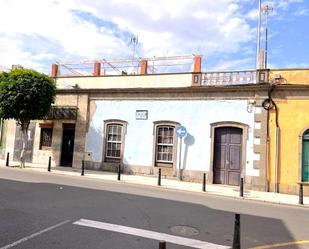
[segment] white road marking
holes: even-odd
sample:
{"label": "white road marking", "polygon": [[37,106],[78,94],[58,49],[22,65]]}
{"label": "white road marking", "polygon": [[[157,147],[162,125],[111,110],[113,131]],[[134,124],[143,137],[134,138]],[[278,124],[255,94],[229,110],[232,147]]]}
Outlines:
{"label": "white road marking", "polygon": [[70,220],[66,220],[66,221],[61,222],[55,225],[49,227],[38,232],[25,237],[21,239],[10,244],[0,248],[1,249],[6,249],[11,248],[21,243],[26,242],[26,241],[42,234],[52,230],[65,224],[70,222]]}
{"label": "white road marking", "polygon": [[203,241],[176,236],[171,235],[147,230],[130,227],[119,225],[108,223],[84,219],[80,219],[72,224],[83,226],[101,229],[115,232],[127,234],[146,238],[155,240],[164,241],[171,243],[190,247],[194,248],[205,249],[230,249],[231,247],[220,245],[215,244]]}

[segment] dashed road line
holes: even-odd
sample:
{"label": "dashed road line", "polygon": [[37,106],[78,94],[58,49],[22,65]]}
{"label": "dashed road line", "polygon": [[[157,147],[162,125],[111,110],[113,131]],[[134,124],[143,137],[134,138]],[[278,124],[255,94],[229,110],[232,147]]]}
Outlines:
{"label": "dashed road line", "polygon": [[40,231],[25,237],[12,243],[2,247],[0,249],[6,249],[11,248],[17,245],[27,241],[35,237],[52,230],[65,224],[70,222],[70,220],[65,220],[67,221],[64,221],[49,227],[44,229]]}
{"label": "dashed road line", "polygon": [[109,231],[137,236],[155,240],[164,241],[175,244],[201,249],[230,249],[231,247],[207,242],[188,238],[161,233],[148,230],[141,229],[125,226],[97,221],[84,219],[81,219],[73,223],[76,225],[90,227]]}

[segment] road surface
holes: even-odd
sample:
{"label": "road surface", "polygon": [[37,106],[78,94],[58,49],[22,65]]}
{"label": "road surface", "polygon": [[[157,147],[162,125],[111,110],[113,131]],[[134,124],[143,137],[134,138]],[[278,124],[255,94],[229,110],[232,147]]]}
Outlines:
{"label": "road surface", "polygon": [[154,187],[106,181],[38,172],[33,171],[0,167],[0,249],[16,248],[25,249],[103,249],[148,249],[157,248],[160,240],[167,241],[167,249],[200,248],[215,248],[222,249],[231,247],[233,239],[234,221],[235,213],[239,213],[241,217],[241,242],[242,248],[279,248],[283,249],[309,248],[309,208],[294,207],[212,196],[202,193],[195,193],[162,189]]}

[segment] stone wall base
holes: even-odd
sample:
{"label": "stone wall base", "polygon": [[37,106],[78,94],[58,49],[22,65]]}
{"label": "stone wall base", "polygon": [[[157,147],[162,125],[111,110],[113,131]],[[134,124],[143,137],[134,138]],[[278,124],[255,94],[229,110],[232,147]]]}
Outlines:
{"label": "stone wall base", "polygon": [[[138,175],[157,175],[159,167],[146,166],[130,165],[125,165],[122,167],[122,171],[127,174]],[[119,162],[101,162],[85,161],[85,169],[92,170],[100,170],[112,172],[117,172],[118,168]],[[252,176],[245,176],[245,189],[261,191],[265,191],[265,184],[264,180],[260,177]],[[206,173],[206,177],[208,177],[208,172],[206,172],[195,170],[183,170],[182,174],[182,178],[184,181],[191,182],[202,183],[203,179],[203,174]],[[299,185],[279,184],[279,192],[282,193],[298,195],[299,191]],[[161,173],[162,177],[167,178],[175,178],[179,177],[179,170],[177,170],[177,175],[174,174],[174,169],[172,168],[161,167]],[[304,186],[304,196],[309,196],[309,184]],[[270,184],[269,192],[273,192],[273,186]]]}

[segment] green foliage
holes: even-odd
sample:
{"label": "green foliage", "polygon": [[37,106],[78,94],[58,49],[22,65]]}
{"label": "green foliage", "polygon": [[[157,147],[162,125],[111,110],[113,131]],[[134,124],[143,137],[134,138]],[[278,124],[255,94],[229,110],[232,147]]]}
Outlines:
{"label": "green foliage", "polygon": [[20,124],[32,120],[42,119],[47,115],[55,98],[56,87],[54,81],[48,76],[29,69],[16,69],[6,73],[7,72],[0,73],[0,118],[5,119],[15,119]]}

